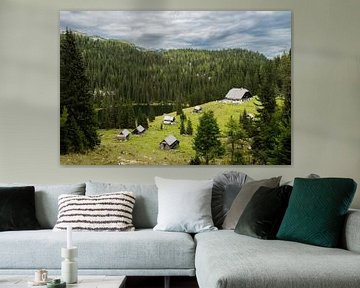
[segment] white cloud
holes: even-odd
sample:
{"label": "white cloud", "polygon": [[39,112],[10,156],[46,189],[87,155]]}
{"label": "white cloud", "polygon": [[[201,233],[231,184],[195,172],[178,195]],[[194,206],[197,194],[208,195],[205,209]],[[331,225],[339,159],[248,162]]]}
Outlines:
{"label": "white cloud", "polygon": [[287,11],[60,11],[60,23],[61,29],[68,28],[89,34],[129,41],[139,46],[150,49],[188,48],[205,49],[242,48],[261,52],[268,57],[273,57],[291,48],[291,12]]}

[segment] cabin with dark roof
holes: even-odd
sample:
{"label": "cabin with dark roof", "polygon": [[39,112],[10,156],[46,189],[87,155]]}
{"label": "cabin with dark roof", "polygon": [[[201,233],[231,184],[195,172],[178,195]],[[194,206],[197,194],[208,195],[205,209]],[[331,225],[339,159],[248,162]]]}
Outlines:
{"label": "cabin with dark roof", "polygon": [[128,129],[124,129],[117,135],[117,139],[119,140],[123,140],[124,141],[129,139],[131,133],[130,132]]}
{"label": "cabin with dark roof", "polygon": [[172,135],[168,135],[164,140],[160,142],[160,148],[165,150],[174,149],[178,147],[179,145],[179,141]]}
{"label": "cabin with dark roof", "polygon": [[233,88],[229,90],[225,97],[226,100],[235,101],[239,101],[243,102],[246,101],[252,97],[252,94],[247,89],[243,88]]}
{"label": "cabin with dark roof", "polygon": [[145,132],[145,128],[141,125],[138,125],[133,131],[132,133],[136,135],[139,135],[144,133]]}

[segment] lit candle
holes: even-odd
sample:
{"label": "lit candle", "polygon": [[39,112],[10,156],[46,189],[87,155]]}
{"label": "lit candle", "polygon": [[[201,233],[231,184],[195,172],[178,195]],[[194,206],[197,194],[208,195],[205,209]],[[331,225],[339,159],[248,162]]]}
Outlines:
{"label": "lit candle", "polygon": [[68,249],[72,248],[72,226],[68,225],[70,226],[67,226],[67,247]]}

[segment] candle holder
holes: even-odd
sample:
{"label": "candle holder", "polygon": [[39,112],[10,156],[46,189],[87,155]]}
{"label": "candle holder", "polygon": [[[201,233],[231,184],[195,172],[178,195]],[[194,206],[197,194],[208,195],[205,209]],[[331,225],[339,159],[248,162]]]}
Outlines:
{"label": "candle holder", "polygon": [[78,250],[77,247],[72,247],[70,248],[61,248],[61,255],[64,259],[61,264],[61,279],[67,283],[70,284],[77,283],[78,274],[77,263],[75,260],[75,256],[76,258],[78,254]]}

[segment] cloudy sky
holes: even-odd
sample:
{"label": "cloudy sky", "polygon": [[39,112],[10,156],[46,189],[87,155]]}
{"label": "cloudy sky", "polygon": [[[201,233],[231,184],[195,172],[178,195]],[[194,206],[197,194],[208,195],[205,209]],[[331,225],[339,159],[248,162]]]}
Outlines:
{"label": "cloudy sky", "polygon": [[65,30],[67,28],[91,35],[101,36],[107,38],[129,41],[140,47],[151,49],[168,49],[179,48],[210,49],[241,48],[259,52],[270,58],[283,53],[291,48],[291,11],[286,11],[60,11],[60,29]]}

